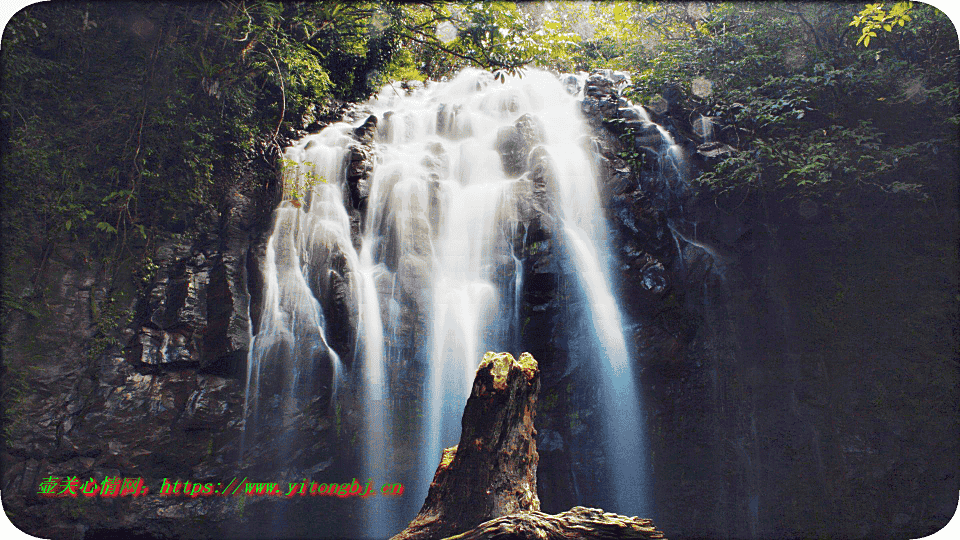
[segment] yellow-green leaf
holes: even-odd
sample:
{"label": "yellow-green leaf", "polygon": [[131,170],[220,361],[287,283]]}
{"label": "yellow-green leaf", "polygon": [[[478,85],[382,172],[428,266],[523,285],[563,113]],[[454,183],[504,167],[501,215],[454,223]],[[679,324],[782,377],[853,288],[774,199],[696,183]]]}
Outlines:
{"label": "yellow-green leaf", "polygon": [[614,19],[618,22],[624,22],[627,17],[627,8],[622,4],[618,4],[614,9]]}

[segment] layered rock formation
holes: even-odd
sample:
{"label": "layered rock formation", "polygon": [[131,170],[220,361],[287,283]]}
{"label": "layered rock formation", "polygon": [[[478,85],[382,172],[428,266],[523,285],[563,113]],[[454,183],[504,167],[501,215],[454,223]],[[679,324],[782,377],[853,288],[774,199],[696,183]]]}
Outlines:
{"label": "layered rock formation", "polygon": [[[270,185],[257,181],[270,171],[252,162],[237,190],[228,197],[218,213],[200,216],[196,234],[171,236],[162,241],[152,262],[157,270],[118,268],[86,257],[84,245],[60,249],[50,257],[36,283],[46,294],[48,308],[39,313],[14,313],[4,331],[10,342],[4,346],[5,376],[16,375],[25,389],[18,401],[5,403],[7,417],[16,419],[7,433],[2,489],[5,509],[20,528],[46,538],[82,538],[112,531],[161,536],[188,535],[193,527],[184,519],[209,515],[212,529],[231,513],[225,501],[204,501],[189,498],[51,499],[39,497],[38,486],[46,477],[93,479],[100,484],[108,477],[142,478],[145,484],[157,488],[164,478],[220,480],[235,474],[243,399],[242,374],[249,340],[249,303],[256,279],[249,271],[254,265],[256,241],[276,196]],[[132,273],[144,283],[139,298],[128,281]]]}
{"label": "layered rock formation", "polygon": [[[937,209],[886,196],[864,202],[885,206],[887,211],[852,204],[841,212],[827,213],[815,201],[763,201],[767,206],[730,213],[688,181],[722,154],[746,142],[733,126],[714,125],[714,140],[709,140],[676,86],[664,89],[665,106],[651,108],[651,117],[672,135],[690,170],[665,175],[645,136],[624,137],[636,115],[618,103],[612,80],[591,77],[586,83],[585,111],[594,118],[600,150],[608,165],[609,216],[619,236],[623,305],[628,312],[649,415],[658,524],[676,536],[778,537],[783,536],[905,537],[932,533],[946,522],[956,509],[958,439],[957,400],[943,391],[959,381],[955,367],[957,299],[956,251],[957,207]],[[632,151],[645,155],[642,167],[631,169],[618,155]],[[565,505],[543,497],[544,508],[555,511]]]}

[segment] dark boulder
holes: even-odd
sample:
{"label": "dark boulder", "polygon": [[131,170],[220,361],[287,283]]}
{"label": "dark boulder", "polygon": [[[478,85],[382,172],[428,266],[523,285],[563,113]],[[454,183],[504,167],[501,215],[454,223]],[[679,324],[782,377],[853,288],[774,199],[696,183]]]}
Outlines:
{"label": "dark boulder", "polygon": [[500,154],[503,168],[507,175],[511,177],[517,177],[526,170],[527,158],[533,148],[544,141],[545,137],[543,124],[540,120],[528,113],[518,118],[513,127],[502,128],[497,134],[496,145],[497,150]]}

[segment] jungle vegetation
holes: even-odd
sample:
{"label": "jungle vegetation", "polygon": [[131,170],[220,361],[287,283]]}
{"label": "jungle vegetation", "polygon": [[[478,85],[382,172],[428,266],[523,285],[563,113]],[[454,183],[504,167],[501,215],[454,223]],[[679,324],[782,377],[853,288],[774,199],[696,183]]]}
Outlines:
{"label": "jungle vegetation", "polygon": [[692,118],[707,117],[732,151],[694,181],[730,210],[741,208],[776,221],[779,203],[803,198],[834,208],[879,198],[912,200],[935,212],[957,205],[958,33],[943,12],[921,3],[531,2],[410,3],[383,1],[337,2],[54,2],[34,4],[17,13],[4,30],[2,44],[2,152],[3,310],[25,309],[43,293],[33,288],[51,251],[62,244],[84,245],[88,256],[150,271],[150,257],[159,237],[190,231],[203,215],[216,215],[226,194],[238,187],[244,165],[261,158],[277,170],[282,146],[306,127],[335,118],[344,103],[366,99],[391,79],[441,79],[468,65],[516,75],[535,67],[559,72],[608,68],[629,72],[633,82],[626,92],[638,104],[656,103],[668,83],[681,89],[683,110]]}

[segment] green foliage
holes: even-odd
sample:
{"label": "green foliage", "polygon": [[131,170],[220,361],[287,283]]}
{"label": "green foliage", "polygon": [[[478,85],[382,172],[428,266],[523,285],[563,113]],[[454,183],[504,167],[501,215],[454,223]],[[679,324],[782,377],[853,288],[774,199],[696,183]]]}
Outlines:
{"label": "green foliage", "polygon": [[712,7],[697,24],[698,31],[676,40],[662,42],[660,54],[637,55],[632,88],[627,93],[637,102],[649,104],[659,99],[665,82],[680,84],[689,118],[711,117],[722,140],[735,149],[694,181],[737,208],[746,200],[780,202],[807,198],[826,204],[856,204],[865,197],[904,197],[921,201],[950,196],[949,167],[938,154],[956,152],[958,54],[954,29],[940,12],[927,6],[914,7],[907,19],[903,8],[884,13],[911,21],[899,35],[878,42],[874,50],[864,50],[848,32],[856,6],[838,4],[723,4]]}
{"label": "green foliage", "polygon": [[550,411],[554,409],[557,405],[559,401],[559,396],[557,390],[551,390],[545,394],[540,406],[541,411]]}
{"label": "green foliage", "polygon": [[913,2],[897,2],[888,11],[884,9],[885,3],[868,4],[862,11],[855,15],[850,25],[861,29],[861,35],[857,42],[858,46],[861,42],[865,47],[869,47],[871,37],[877,37],[876,31],[881,30],[892,32],[896,26],[903,27],[905,23],[911,20],[909,13],[913,8]]}
{"label": "green foliage", "polygon": [[[644,154],[635,148],[634,141],[637,134],[635,128],[627,128],[622,130],[619,138],[623,143],[625,150],[621,151],[618,155],[623,160],[635,171],[639,171],[644,168],[645,164]],[[608,122],[612,125],[622,124],[626,121],[622,119],[615,119]]]}
{"label": "green foliage", "polygon": [[241,493],[237,498],[237,502],[235,507],[235,511],[239,519],[243,521],[245,507],[246,497],[246,493]]}
{"label": "green foliage", "polygon": [[3,404],[3,439],[6,445],[16,438],[19,431],[25,426],[24,405],[25,401],[32,393],[30,378],[34,375],[35,367],[30,365],[20,365],[12,366],[5,362],[2,392]]}
{"label": "green foliage", "polygon": [[302,202],[308,192],[314,189],[318,184],[327,182],[326,178],[320,175],[315,172],[315,164],[311,162],[299,162],[289,159],[283,158],[281,159],[284,184],[284,197],[297,202]]}
{"label": "green foliage", "polygon": [[152,281],[159,269],[159,265],[156,264],[150,256],[145,256],[138,266],[135,272],[135,276],[140,282],[142,286],[147,286]]}
{"label": "green foliage", "polygon": [[432,78],[450,76],[463,67],[472,66],[494,71],[497,78],[502,78],[504,73],[517,74],[527,65],[550,65],[558,58],[566,56],[579,39],[576,34],[565,29],[538,3],[492,2],[465,2],[453,4],[403,5],[394,13],[399,39],[419,62],[419,72]]}
{"label": "green foliage", "polygon": [[638,63],[660,52],[664,44],[685,39],[702,32],[702,22],[710,7],[704,3],[662,3],[617,1],[613,2],[559,2],[545,9],[542,24],[537,30],[549,33],[561,33],[567,37],[568,47],[546,50],[533,62],[540,66],[563,71],[590,70],[602,68],[635,71]]}
{"label": "green foliage", "polygon": [[[41,274],[44,261],[56,245],[67,242],[90,246],[92,257],[136,261],[150,256],[159,236],[182,232],[218,211],[227,193],[252,187],[239,184],[243,165],[259,155],[275,156],[291,134],[342,101],[366,98],[395,68],[393,58],[399,47],[398,18],[406,7],[376,2],[107,3],[39,3],[18,12],[4,29],[2,64],[2,188],[0,192],[4,254],[4,290],[11,286],[11,263],[26,257]],[[399,58],[406,71],[415,60],[408,53]]]}

